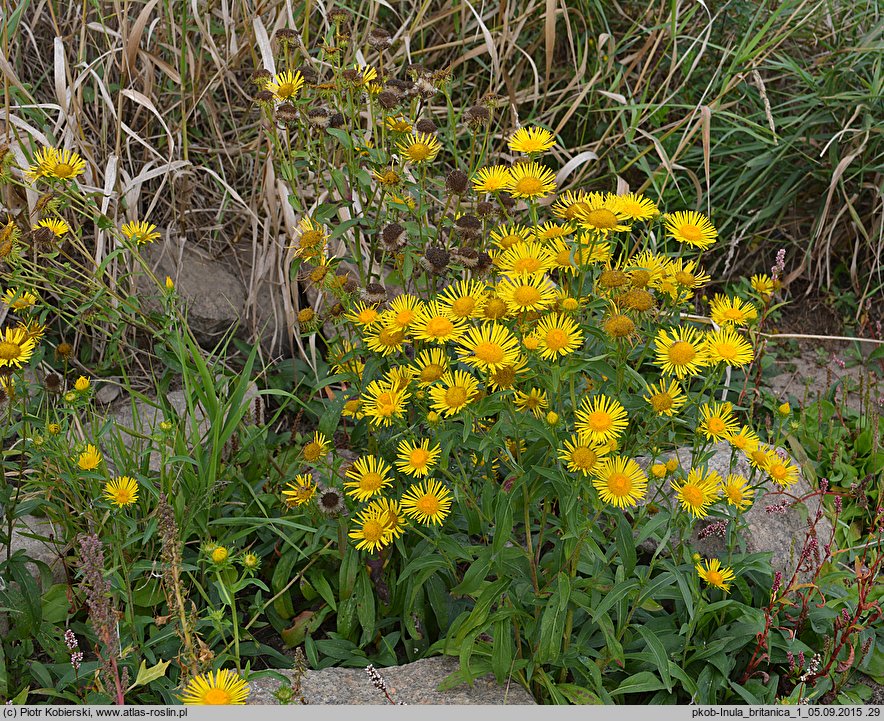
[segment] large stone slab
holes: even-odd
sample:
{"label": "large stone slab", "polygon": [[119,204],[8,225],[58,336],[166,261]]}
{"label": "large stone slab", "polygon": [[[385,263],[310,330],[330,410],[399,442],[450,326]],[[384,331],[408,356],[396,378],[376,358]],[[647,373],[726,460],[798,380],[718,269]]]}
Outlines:
{"label": "large stone slab", "polygon": [[[51,570],[53,583],[62,583],[66,581],[66,575],[62,558],[66,552],[67,548],[60,536],[61,529],[56,529],[48,519],[26,515],[15,519],[11,539],[10,548],[12,554],[23,549],[28,558],[45,563]],[[39,578],[39,573],[35,565],[30,567],[35,578]],[[5,559],[6,549],[4,545],[0,543],[0,553]]]}
{"label": "large stone slab", "polygon": [[[395,702],[416,705],[527,705],[536,703],[528,692],[514,681],[507,685],[498,685],[493,675],[478,679],[471,685],[464,684],[445,691],[438,690],[438,686],[451,674],[459,669],[458,660],[450,657],[433,657],[396,667],[378,669],[386,683],[388,692]],[[390,703],[382,692],[375,688],[365,669],[341,668],[329,668],[318,671],[308,670],[301,683],[301,692],[310,705],[386,705]],[[263,678],[250,681],[249,704],[279,704],[274,694],[282,684],[276,679]],[[288,678],[292,676],[292,671],[282,671]]]}

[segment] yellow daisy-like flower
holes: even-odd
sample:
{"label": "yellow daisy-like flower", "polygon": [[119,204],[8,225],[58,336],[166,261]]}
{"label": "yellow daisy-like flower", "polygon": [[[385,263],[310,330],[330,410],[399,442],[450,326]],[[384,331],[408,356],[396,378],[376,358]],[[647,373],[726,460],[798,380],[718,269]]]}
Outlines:
{"label": "yellow daisy-like flower", "polygon": [[671,417],[679,411],[686,401],[686,397],[683,390],[677,381],[670,379],[668,383],[662,380],[657,384],[650,384],[648,388],[648,393],[643,397],[649,404],[657,415],[663,415]]}
{"label": "yellow daisy-like flower", "polygon": [[481,311],[481,317],[486,320],[494,321],[503,319],[510,315],[509,309],[507,303],[501,298],[496,295],[488,295]]}
{"label": "yellow daisy-like flower", "polygon": [[576,191],[567,190],[556,199],[551,208],[553,215],[559,218],[569,221],[575,221],[580,213],[590,209],[589,201],[591,200],[591,194],[581,190]]}
{"label": "yellow daisy-like flower", "polygon": [[487,298],[487,292],[484,284],[474,280],[470,279],[460,281],[448,286],[438,298],[439,301],[452,317],[460,319],[475,318],[481,317],[483,308]]}
{"label": "yellow daisy-like flower", "polygon": [[555,192],[556,187],[555,176],[551,170],[535,162],[519,164],[510,169],[510,177],[505,189],[515,198],[525,198],[529,199],[540,198]]}
{"label": "yellow daisy-like flower", "polygon": [[286,489],[282,492],[287,506],[292,507],[306,505],[313,498],[317,491],[317,487],[310,474],[298,474],[293,481],[286,484]]}
{"label": "yellow daisy-like flower", "polygon": [[693,291],[704,286],[710,282],[711,278],[706,272],[699,268],[696,260],[686,260],[682,258],[673,258],[667,263],[662,280],[652,282],[652,286],[670,295],[672,299],[678,302],[683,302],[693,297]]}
{"label": "yellow daisy-like flower", "polygon": [[43,338],[46,330],[46,326],[34,320],[30,320],[24,323],[19,323],[16,328],[24,331],[30,339],[37,343]]}
{"label": "yellow daisy-like flower", "polygon": [[494,324],[471,328],[459,341],[460,360],[466,364],[487,371],[493,372],[504,366],[509,366],[516,362],[520,355],[520,342],[506,327]]}
{"label": "yellow daisy-like flower", "polygon": [[529,311],[541,310],[554,304],[556,300],[555,288],[545,275],[525,275],[517,277],[510,277],[498,284],[496,290],[497,295],[506,305],[509,311],[514,314]]}
{"label": "yellow daisy-like flower", "polygon": [[720,403],[716,402],[711,404],[704,404],[700,409],[700,422],[696,431],[701,433],[709,440],[719,441],[727,438],[739,430],[739,426],[730,403]]}
{"label": "yellow daisy-like flower", "polygon": [[323,225],[308,217],[303,217],[299,222],[296,230],[297,234],[295,243],[289,247],[295,249],[295,256],[324,264],[326,246],[328,239],[328,233]]}
{"label": "yellow daisy-like flower", "polygon": [[294,99],[298,94],[305,82],[299,70],[294,72],[288,70],[276,75],[270,83],[264,88],[273,94],[276,100],[281,102]]}
{"label": "yellow daisy-like flower", "polygon": [[35,229],[40,228],[46,228],[51,231],[56,238],[60,237],[70,232],[70,227],[67,222],[62,219],[52,218],[47,218],[39,221],[34,227]]}
{"label": "yellow daisy-like flower", "polygon": [[726,593],[729,591],[730,583],[736,578],[733,569],[729,567],[722,567],[718,559],[710,559],[705,562],[705,566],[700,563],[696,564],[696,570],[699,577],[708,584],[722,590]]}
{"label": "yellow daisy-like flower", "polygon": [[707,333],[705,338],[706,354],[710,363],[723,363],[732,367],[741,367],[751,362],[754,356],[751,343],[730,327]]}
{"label": "yellow daisy-like flower", "polygon": [[536,388],[531,388],[527,393],[522,391],[516,391],[513,401],[516,408],[521,411],[529,411],[537,418],[542,418],[549,405],[546,392]]}
{"label": "yellow daisy-like flower", "polygon": [[76,391],[81,392],[85,392],[90,388],[91,384],[90,380],[84,376],[80,376],[75,382],[74,387]]}
{"label": "yellow daisy-like flower", "polygon": [[697,518],[703,518],[707,516],[709,507],[720,497],[722,480],[720,475],[716,471],[711,471],[706,474],[700,469],[691,469],[688,474],[688,478],[679,483],[678,481],[672,481],[670,485],[675,493],[678,501],[683,508]]}
{"label": "yellow daisy-like flower", "polygon": [[664,215],[665,228],[669,236],[679,242],[702,249],[706,249],[715,243],[717,236],[717,232],[707,216],[695,211],[680,211]]}
{"label": "yellow daisy-like flower", "polygon": [[655,203],[641,194],[631,193],[617,196],[617,202],[620,213],[625,216],[630,220],[641,221],[649,220],[659,215],[660,213]]}
{"label": "yellow daisy-like flower", "polygon": [[451,492],[438,481],[428,480],[424,482],[412,485],[403,495],[400,503],[402,510],[408,517],[426,525],[441,524],[450,511],[452,500]]}
{"label": "yellow daisy-like flower", "polygon": [[134,242],[138,245],[141,245],[154,242],[162,236],[157,230],[157,226],[145,221],[132,221],[123,225],[121,229],[122,234],[129,240]]}
{"label": "yellow daisy-like flower", "polygon": [[710,305],[710,315],[714,323],[720,326],[745,326],[748,322],[757,318],[757,309],[753,304],[738,298],[731,298],[721,294],[716,294]]}
{"label": "yellow daisy-like flower", "polygon": [[398,151],[410,162],[414,164],[419,164],[431,161],[435,159],[441,149],[441,144],[436,136],[425,133],[412,133],[409,137],[397,144]]}
{"label": "yellow daisy-like flower", "polygon": [[593,469],[593,485],[596,489],[602,502],[621,508],[635,506],[645,496],[648,483],[647,476],[635,460],[620,456],[601,459]]}
{"label": "yellow daisy-like flower", "polygon": [[417,477],[423,477],[429,474],[441,453],[441,447],[437,444],[430,449],[430,439],[424,439],[419,443],[413,443],[405,440],[399,443],[396,466],[401,472]]}
{"label": "yellow daisy-like flower", "polygon": [[547,151],[554,147],[556,143],[554,134],[546,129],[538,127],[529,127],[527,128],[521,128],[512,135],[508,142],[509,149],[513,152],[531,155]]}
{"label": "yellow daisy-like flower", "polygon": [[381,313],[378,309],[377,304],[367,304],[359,300],[350,311],[344,316],[347,320],[363,328],[369,328],[380,320]]}
{"label": "yellow daisy-like flower", "polygon": [[505,275],[518,277],[524,275],[529,275],[546,272],[552,269],[555,265],[553,257],[546,247],[537,242],[528,242],[515,245],[495,257],[495,263]]}
{"label": "yellow daisy-like flower", "polygon": [[498,248],[505,251],[518,244],[530,242],[533,236],[531,229],[523,225],[513,224],[509,225],[501,225],[490,232],[490,238],[493,244]]}
{"label": "yellow daisy-like flower", "polygon": [[746,457],[754,468],[765,471],[769,465],[772,455],[776,455],[771,448],[758,443],[755,447],[745,452]]}
{"label": "yellow daisy-like flower", "polygon": [[391,424],[394,418],[402,417],[405,411],[405,403],[411,395],[407,389],[396,389],[387,384],[380,381],[372,381],[364,391],[361,407],[363,414],[368,417],[373,425],[387,426]]}
{"label": "yellow daisy-like flower", "polygon": [[613,233],[630,231],[629,218],[621,212],[617,196],[610,194],[592,193],[583,200],[574,221],[584,230],[593,235],[604,238]]}
{"label": "yellow daisy-like flower", "polygon": [[608,446],[595,444],[577,435],[572,434],[571,438],[564,441],[564,447],[560,449],[558,457],[565,462],[569,471],[589,476],[601,457],[609,452]]}
{"label": "yellow daisy-like flower", "polygon": [[194,677],[189,680],[180,699],[185,705],[244,705],[250,691],[248,684],[234,670],[225,669],[212,673],[202,674]]}
{"label": "yellow daisy-like flower", "polygon": [[554,240],[546,247],[552,257],[553,267],[561,273],[567,273],[576,274],[584,255],[581,248],[574,248],[571,243],[563,239],[559,238]]}
{"label": "yellow daisy-like flower", "polygon": [[364,338],[365,345],[372,351],[385,357],[391,354],[401,351],[406,341],[406,333],[402,328],[392,325],[386,325],[384,326],[376,326],[365,333]]}
{"label": "yellow daisy-like flower", "polygon": [[369,65],[362,65],[354,64],[353,69],[357,71],[358,76],[354,83],[356,86],[366,86],[377,79],[378,75],[377,69]]}
{"label": "yellow daisy-like flower", "polygon": [[409,366],[396,366],[388,370],[384,377],[384,382],[388,384],[393,388],[399,390],[407,388],[413,379],[415,374],[413,368]]}
{"label": "yellow daisy-like flower", "polygon": [[441,302],[435,300],[428,303],[421,309],[413,323],[411,330],[415,339],[443,345],[450,341],[457,341],[468,328],[464,319],[453,317],[450,312]]}
{"label": "yellow daisy-like flower", "polygon": [[400,294],[391,301],[389,308],[384,315],[384,321],[389,324],[404,330],[410,327],[417,317],[423,306],[423,301],[411,294]]}
{"label": "yellow daisy-like flower", "polygon": [[726,481],[722,486],[722,492],[727,500],[727,503],[740,511],[745,510],[752,505],[754,490],[748,486],[748,481],[744,476],[737,474],[729,474]]}
{"label": "yellow daisy-like flower", "polygon": [[784,458],[774,451],[771,451],[768,455],[768,462],[765,470],[772,481],[778,485],[784,487],[789,487],[798,481],[799,477],[799,469],[789,460]]}
{"label": "yellow daisy-like flower", "polygon": [[98,449],[92,444],[87,444],[87,445],[77,458],[77,465],[82,470],[93,470],[101,464],[102,460],[102,455]]}
{"label": "yellow daisy-like flower", "polygon": [[37,151],[34,158],[35,162],[29,167],[28,176],[34,180],[41,178],[52,178],[62,180],[70,180],[84,172],[86,163],[76,152],[50,147],[46,147]]}
{"label": "yellow daisy-like flower", "polygon": [[510,172],[508,167],[501,165],[494,165],[479,170],[472,180],[472,184],[473,190],[477,193],[493,193],[502,191],[506,188],[510,180]]}
{"label": "yellow daisy-like flower", "polygon": [[583,333],[575,321],[571,317],[560,315],[546,315],[536,326],[533,334],[539,341],[538,350],[542,359],[556,359],[574,352],[582,346],[584,338]]}
{"label": "yellow daisy-like flower", "polygon": [[372,501],[367,505],[366,510],[373,511],[381,511],[383,522],[392,539],[400,538],[404,533],[408,525],[408,521],[406,518],[400,502],[390,499],[382,497]]}
{"label": "yellow daisy-like flower", "polygon": [[413,128],[412,124],[402,115],[394,116],[388,116],[385,120],[385,125],[387,129],[393,132],[405,134],[408,134],[412,132]]}
{"label": "yellow daisy-like flower", "polygon": [[120,476],[104,484],[104,497],[111,503],[121,508],[135,503],[138,499],[138,493],[139,487],[136,480],[128,476]]}
{"label": "yellow daisy-like flower", "polygon": [[348,532],[348,537],[355,541],[357,550],[366,550],[373,552],[382,548],[392,543],[394,536],[392,529],[388,524],[387,511],[377,506],[369,506],[357,514],[354,528]]}
{"label": "yellow daisy-like flower", "polygon": [[446,372],[442,377],[439,384],[430,388],[429,392],[432,403],[432,408],[446,417],[454,415],[462,410],[474,400],[478,394],[478,381],[466,371],[456,370],[452,372]]}
{"label": "yellow daisy-like flower", "polygon": [[533,236],[538,242],[547,243],[556,240],[568,237],[569,235],[573,234],[574,230],[570,224],[560,224],[553,222],[548,222],[533,229],[532,230]]}
{"label": "yellow daisy-like flower", "polygon": [[678,379],[699,374],[708,363],[706,346],[700,333],[696,328],[689,326],[682,326],[671,330],[659,329],[655,339],[656,363],[665,375],[674,375]]}
{"label": "yellow daisy-like flower", "polygon": [[489,374],[487,381],[488,388],[493,391],[513,389],[519,376],[527,372],[528,368],[527,360],[521,354],[512,364],[502,366]]}
{"label": "yellow daisy-like flower", "polygon": [[758,448],[760,441],[759,437],[752,429],[747,426],[743,426],[740,430],[734,432],[727,437],[728,443],[734,448],[742,451],[747,454]]}
{"label": "yellow daisy-like flower", "polygon": [[773,280],[765,274],[760,274],[751,276],[750,284],[753,290],[766,300],[773,294],[776,288]]}
{"label": "yellow daisy-like flower", "polygon": [[415,360],[415,364],[417,368],[417,372],[416,376],[419,386],[424,387],[431,385],[442,378],[449,368],[449,360],[443,349],[431,348],[420,353]]}
{"label": "yellow daisy-like flower", "polygon": [[305,461],[309,463],[313,463],[325,457],[328,451],[331,442],[320,432],[316,431],[312,439],[302,448],[302,455]]}
{"label": "yellow daisy-like flower", "polygon": [[4,299],[7,306],[16,311],[20,311],[25,310],[31,307],[38,301],[38,297],[33,293],[26,291],[21,291],[10,288],[6,290]]}
{"label": "yellow daisy-like flower", "polygon": [[391,467],[381,459],[373,455],[368,455],[358,459],[350,466],[345,475],[350,480],[345,482],[346,493],[360,502],[364,502],[377,495],[385,488],[391,485],[392,481],[390,477]]}
{"label": "yellow daisy-like flower", "polygon": [[628,416],[626,411],[619,401],[602,394],[590,399],[584,397],[575,415],[575,428],[577,433],[593,442],[601,444],[617,438],[626,428],[628,424]]}

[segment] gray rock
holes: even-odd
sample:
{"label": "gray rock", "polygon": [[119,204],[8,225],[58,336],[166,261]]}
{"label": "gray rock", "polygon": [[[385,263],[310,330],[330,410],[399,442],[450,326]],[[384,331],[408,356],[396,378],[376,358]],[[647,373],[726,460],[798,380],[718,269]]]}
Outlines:
{"label": "gray rock", "polygon": [[[176,290],[185,305],[188,323],[197,341],[204,346],[213,347],[231,327],[239,323],[245,310],[247,298],[245,289],[241,281],[224,267],[222,263],[207,257],[185,245],[180,246],[167,240],[150,245],[143,250],[144,256],[157,279],[162,283],[168,275],[174,282]],[[155,310],[160,307],[160,289],[153,280],[145,274],[141,274],[138,279],[137,288],[147,306]]]}
{"label": "gray rock", "polygon": [[[67,580],[62,558],[66,549],[64,544],[56,542],[61,537],[49,520],[28,515],[24,515],[15,520],[10,544],[11,554],[23,549],[30,559],[43,562],[51,569],[53,583],[63,583]],[[39,578],[39,572],[35,565],[30,567],[35,578]],[[6,547],[0,543],[0,553],[5,559]],[[35,538],[29,536],[40,536]]]}
{"label": "gray rock", "polygon": [[[498,685],[492,675],[475,680],[472,685],[463,684],[444,691],[438,690],[439,685],[450,675],[459,669],[458,660],[448,657],[433,657],[396,667],[378,669],[386,682],[388,691],[394,701],[414,705],[532,705],[536,703],[525,689],[513,681],[506,685]],[[381,691],[377,690],[364,669],[342,668],[330,668],[317,671],[308,670],[301,683],[301,692],[310,705],[382,705],[390,703]],[[268,677],[250,681],[249,704],[279,704],[274,693],[284,684]],[[292,675],[292,671],[282,671],[289,679]]]}

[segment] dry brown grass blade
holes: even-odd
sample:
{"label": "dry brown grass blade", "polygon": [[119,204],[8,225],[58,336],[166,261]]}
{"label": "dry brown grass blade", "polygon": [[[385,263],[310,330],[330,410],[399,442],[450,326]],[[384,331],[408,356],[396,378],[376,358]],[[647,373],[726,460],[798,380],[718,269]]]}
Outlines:
{"label": "dry brown grass blade", "polygon": [[545,80],[548,85],[550,80],[556,41],[556,22],[557,0],[545,0],[544,36],[545,38]]}
{"label": "dry brown grass blade", "polygon": [[130,78],[136,77],[136,60],[144,30],[151,15],[159,0],[150,0],[140,13],[130,28],[126,44],[125,54],[126,60],[126,70]]}

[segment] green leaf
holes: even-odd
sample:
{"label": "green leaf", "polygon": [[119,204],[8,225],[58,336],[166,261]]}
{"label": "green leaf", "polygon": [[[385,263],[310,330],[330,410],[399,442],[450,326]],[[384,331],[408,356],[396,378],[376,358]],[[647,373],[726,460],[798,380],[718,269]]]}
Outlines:
{"label": "green leaf", "polygon": [[663,682],[653,673],[646,671],[641,671],[629,677],[620,684],[617,689],[611,692],[612,696],[636,693],[648,692],[660,690],[663,686]]}
{"label": "green leaf", "polygon": [[129,687],[128,692],[139,686],[145,686],[157,679],[164,677],[168,666],[170,665],[171,661],[160,661],[148,669],[146,661],[142,660],[134,683]]}
{"label": "green leaf", "polygon": [[556,689],[565,696],[570,703],[577,705],[602,705],[603,701],[594,693],[578,685],[565,683],[567,684],[557,684]]}
{"label": "green leaf", "polygon": [[366,571],[362,570],[357,579],[356,590],[356,603],[357,617],[363,630],[362,635],[363,644],[369,642],[373,637],[375,632],[376,622],[375,594],[370,580]]}
{"label": "green leaf", "polygon": [[498,683],[505,683],[511,671],[514,656],[512,624],[509,618],[501,618],[494,622],[493,631],[494,642],[492,649],[492,669]]}
{"label": "green leaf", "polygon": [[592,613],[593,621],[598,622],[602,615],[603,615],[630,592],[638,587],[638,582],[634,579],[629,579],[616,584],[604,597]]}
{"label": "green leaf", "polygon": [[326,132],[337,139],[342,145],[348,149],[353,149],[353,141],[351,135],[345,130],[337,128],[328,128]]}
{"label": "green leaf", "polygon": [[669,657],[663,644],[657,636],[655,632],[646,626],[640,625],[637,628],[639,633],[643,638],[655,660],[659,672],[667,691],[672,692],[672,681],[669,669]]}
{"label": "green leaf", "polygon": [[625,577],[631,575],[636,565],[636,548],[631,526],[624,515],[619,515],[619,520],[617,530],[617,547],[623,563]]}
{"label": "green leaf", "polygon": [[311,576],[311,584],[316,591],[335,612],[337,609],[337,604],[334,593],[329,583],[324,574],[321,572]]}
{"label": "green leaf", "polygon": [[753,705],[761,705],[765,702],[759,699],[738,683],[729,680],[729,684],[734,691],[747,703]]}
{"label": "green leaf", "polygon": [[571,588],[569,578],[566,573],[560,572],[558,577],[555,591],[547,603],[540,622],[540,638],[538,648],[535,654],[535,662],[539,664],[553,662],[560,654]]}
{"label": "green leaf", "polygon": [[483,553],[480,557],[470,564],[461,583],[451,589],[450,593],[454,596],[465,596],[472,595],[479,591],[485,584],[485,577],[487,576],[491,566],[491,559],[488,553]]}

